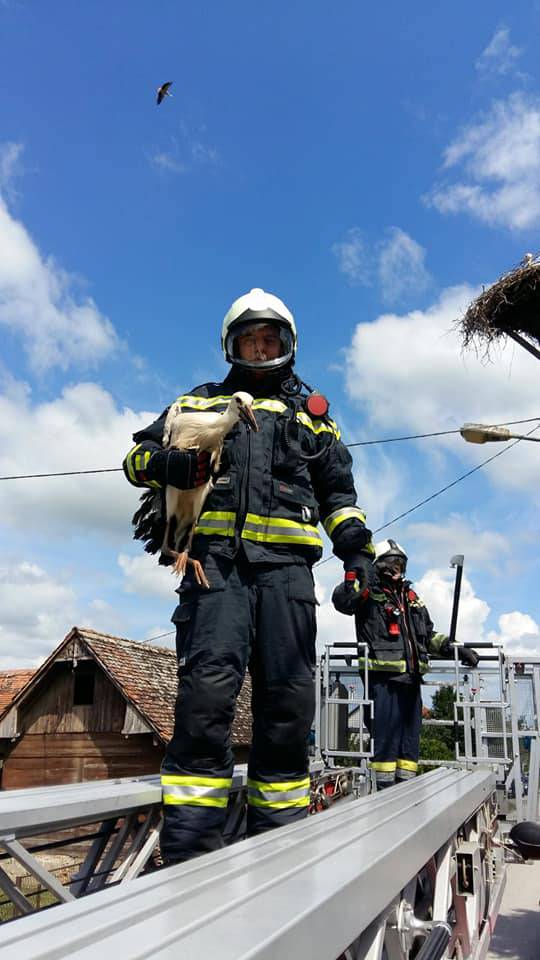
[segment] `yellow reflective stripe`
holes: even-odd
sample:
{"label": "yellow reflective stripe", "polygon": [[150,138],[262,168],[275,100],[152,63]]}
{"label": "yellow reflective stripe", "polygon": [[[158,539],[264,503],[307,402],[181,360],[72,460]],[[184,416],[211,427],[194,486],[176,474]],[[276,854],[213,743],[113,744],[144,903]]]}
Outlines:
{"label": "yellow reflective stripe", "polygon": [[227,405],[231,399],[231,395],[211,397],[202,397],[191,395],[182,395],[174,402],[182,408],[189,409],[206,409],[210,407],[222,405]]}
{"label": "yellow reflective stripe", "polygon": [[126,461],[129,476],[133,483],[138,483],[137,478],[134,471],[133,464],[133,459],[135,454],[137,450],[139,450],[142,444],[138,444],[127,454]]}
{"label": "yellow reflective stripe", "polygon": [[247,786],[266,792],[282,792],[299,789],[310,790],[310,778],[306,777],[295,781],[273,782],[269,783],[267,782],[254,780],[250,778],[247,779]]}
{"label": "yellow reflective stripe", "polygon": [[259,799],[252,796],[248,796],[248,805],[279,810],[277,809],[282,809],[300,807],[305,807],[309,806],[310,798],[306,796],[298,799],[282,801],[272,801]]}
{"label": "yellow reflective stripe", "polygon": [[213,807],[226,808],[228,803],[228,798],[219,798],[179,796],[172,794],[163,794],[163,805],[191,805]]}
{"label": "yellow reflective stripe", "polygon": [[313,432],[313,433],[318,434],[325,432],[333,434],[338,440],[341,438],[341,434],[335,422],[329,418],[327,422],[317,419],[312,419],[305,411],[299,410],[296,415],[296,419]]}
{"label": "yellow reflective stripe", "polygon": [[264,517],[249,513],[245,517],[245,524],[241,534],[242,538],[258,542],[293,543],[309,545],[322,547],[322,541],[316,527],[284,518]]}
{"label": "yellow reflective stripe", "polygon": [[[403,673],[407,671],[407,665],[405,660],[388,661],[378,660],[367,658],[368,669],[373,670],[378,670],[391,671]],[[359,665],[363,667],[367,659],[362,656],[359,660]]]}
{"label": "yellow reflective stripe", "polygon": [[287,406],[283,402],[276,400],[266,399],[256,399],[253,404],[253,409],[262,409],[271,412],[282,413],[287,410]]}
{"label": "yellow reflective stripe", "polygon": [[397,765],[396,761],[390,762],[384,762],[370,761],[370,767],[376,771],[383,772],[395,772]]}
{"label": "yellow reflective stripe", "polygon": [[163,803],[167,805],[190,805],[223,808],[227,806],[229,790],[232,784],[232,778],[220,778],[200,776],[166,774],[162,774],[161,781],[163,792]]}
{"label": "yellow reflective stripe", "polygon": [[341,523],[351,518],[359,519],[363,523],[365,523],[366,517],[363,511],[357,507],[346,507],[336,510],[327,516],[323,523],[324,528],[329,537],[331,536],[336,527]]}
{"label": "yellow reflective stripe", "polygon": [[[175,403],[180,406],[181,411],[190,409],[203,410],[219,406],[227,406],[233,395],[222,395],[209,398],[190,395],[183,395],[178,397]],[[266,410],[270,412],[281,413],[285,412],[287,408],[286,404],[281,401],[267,398],[259,398],[254,401],[253,405],[253,409],[259,409]]]}
{"label": "yellow reflective stripe", "polygon": [[416,772],[418,768],[418,763],[413,761],[398,759],[397,762],[397,768],[400,769],[409,771]]}
{"label": "yellow reflective stripe", "polygon": [[258,525],[268,527],[279,527],[302,528],[317,530],[316,528],[311,526],[299,523],[299,522],[288,519],[276,517],[265,517],[249,513],[246,516],[246,521],[254,525]]}
{"label": "yellow reflective stripe", "polygon": [[203,786],[214,788],[225,788],[229,789],[232,785],[232,778],[223,778],[205,777],[186,775],[162,774],[161,779],[162,785],[175,785],[198,786]]}
{"label": "yellow reflective stripe", "polygon": [[234,536],[235,530],[234,525],[236,518],[235,512],[229,511],[205,511],[201,515],[195,529],[195,534],[226,536]]}

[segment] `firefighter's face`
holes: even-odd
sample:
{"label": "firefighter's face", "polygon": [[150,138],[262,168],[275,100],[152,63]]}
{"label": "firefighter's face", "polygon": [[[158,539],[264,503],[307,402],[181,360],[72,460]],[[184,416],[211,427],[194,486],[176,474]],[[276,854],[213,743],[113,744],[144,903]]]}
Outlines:
{"label": "firefighter's face", "polygon": [[238,336],[237,342],[240,359],[253,363],[276,359],[281,355],[282,345],[277,327],[272,324],[265,324],[250,328]]}
{"label": "firefighter's face", "polygon": [[394,580],[398,580],[404,577],[406,567],[406,562],[404,558],[399,556],[389,557],[380,564],[381,573]]}

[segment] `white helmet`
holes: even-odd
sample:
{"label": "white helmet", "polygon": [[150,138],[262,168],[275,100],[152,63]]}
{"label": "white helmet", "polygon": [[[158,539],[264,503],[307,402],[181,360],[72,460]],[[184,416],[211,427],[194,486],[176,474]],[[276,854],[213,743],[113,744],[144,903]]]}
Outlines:
{"label": "white helmet", "polygon": [[374,545],[375,553],[374,563],[379,565],[384,566],[394,558],[401,558],[404,564],[404,573],[408,558],[402,547],[395,541],[391,539],[386,539],[378,542]]}
{"label": "white helmet", "polygon": [[[250,369],[276,369],[294,361],[297,343],[296,327],[293,315],[279,298],[259,288],[254,288],[248,293],[235,300],[224,318],[222,329],[221,343],[224,356],[227,362]],[[278,328],[282,346],[282,355],[274,359],[261,361],[247,361],[239,358],[235,342],[239,334],[254,326],[271,322]]]}

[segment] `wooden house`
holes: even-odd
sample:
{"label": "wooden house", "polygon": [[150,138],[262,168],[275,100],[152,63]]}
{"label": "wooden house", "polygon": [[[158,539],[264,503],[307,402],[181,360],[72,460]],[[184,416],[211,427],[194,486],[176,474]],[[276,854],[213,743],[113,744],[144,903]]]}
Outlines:
{"label": "wooden house", "polygon": [[[3,758],[0,785],[3,789],[17,788],[157,773],[168,741],[172,735],[177,684],[176,651],[103,634],[89,629],[74,627],[63,641],[15,694],[0,715],[0,754]],[[238,700],[232,735],[232,743],[237,763],[246,761],[251,735],[250,684],[246,679]]]}

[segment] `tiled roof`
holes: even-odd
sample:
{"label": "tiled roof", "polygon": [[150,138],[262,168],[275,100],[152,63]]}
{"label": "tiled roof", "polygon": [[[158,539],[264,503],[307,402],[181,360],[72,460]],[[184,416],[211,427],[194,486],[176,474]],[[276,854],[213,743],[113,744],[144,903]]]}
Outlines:
{"label": "tiled roof", "polygon": [[13,669],[9,670],[0,671],[0,715],[7,708],[15,696],[26,684],[35,673],[35,669]]}
{"label": "tiled roof", "polygon": [[[164,741],[168,741],[172,735],[174,723],[174,710],[177,688],[177,665],[176,652],[170,649],[124,639],[83,628],[76,628],[70,633],[82,639],[121,691]],[[236,712],[232,730],[232,742],[234,746],[248,745],[251,741],[251,686],[249,675],[244,682],[238,698]]]}

